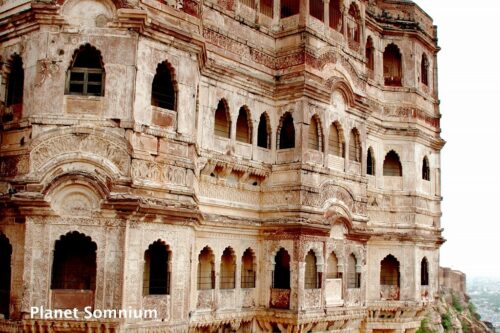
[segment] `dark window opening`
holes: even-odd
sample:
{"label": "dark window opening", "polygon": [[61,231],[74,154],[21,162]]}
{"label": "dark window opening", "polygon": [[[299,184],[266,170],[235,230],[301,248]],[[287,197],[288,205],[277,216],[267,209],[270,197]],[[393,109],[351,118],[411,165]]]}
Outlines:
{"label": "dark window opening", "polygon": [[356,4],[353,2],[350,6],[348,12],[348,19],[349,17],[347,28],[348,26],[348,36],[349,40],[354,42],[358,44],[360,43],[360,35],[361,31],[360,26],[360,21],[361,19],[360,12]]}
{"label": "dark window opening", "polygon": [[319,121],[318,122],[317,117],[313,116],[311,119],[309,126],[308,137],[308,147],[309,149],[321,151],[322,149],[322,143],[321,136],[322,138],[322,133]]}
{"label": "dark window opening", "polygon": [[323,0],[309,0],[309,8],[310,14],[311,16],[316,18],[321,21],[323,21],[324,17],[324,5]]}
{"label": "dark window opening", "polygon": [[385,158],[383,166],[383,175],[386,176],[394,176],[401,177],[402,175],[402,167],[399,156],[398,155],[395,151],[391,150],[392,151],[388,152]]}
{"label": "dark window opening", "polygon": [[402,86],[402,57],[399,48],[394,44],[389,44],[386,48],[383,55],[384,73],[384,79],[385,85],[390,86]]}
{"label": "dark window opening", "polygon": [[215,279],[214,260],[214,256],[212,251],[209,247],[205,247],[200,253],[198,257],[197,285],[197,290],[208,290],[215,289]]}
{"label": "dark window opening", "polygon": [[5,319],[9,319],[10,300],[11,278],[11,267],[12,247],[7,238],[2,234],[0,234],[0,314],[2,314]]}
{"label": "dark window opening", "polygon": [[429,284],[429,275],[428,262],[426,258],[424,257],[421,262],[421,285],[424,286],[428,286]]}
{"label": "dark window opening", "polygon": [[176,93],[173,78],[172,79],[173,74],[164,62],[157,65],[156,73],[153,80],[152,87],[151,101],[151,105],[166,109],[172,110],[176,110]]}
{"label": "dark window opening", "polygon": [[343,151],[344,149],[343,136],[342,131],[340,126],[341,125],[336,122],[331,125],[330,129],[329,138],[329,153],[336,156],[341,157],[345,156],[344,155]]}
{"label": "dark window opening", "polygon": [[299,13],[300,4],[300,0],[282,0],[281,3],[281,13],[280,17],[283,18],[289,17],[295,15]]}
{"label": "dark window opening", "polygon": [[104,83],[105,73],[100,52],[96,49],[88,44],[85,45],[75,52],[74,60],[67,73],[66,94],[90,96],[104,96]]}
{"label": "dark window opening", "polygon": [[236,260],[234,252],[232,248],[228,247],[224,251],[221,257],[220,272],[220,289],[234,289],[235,287]]}
{"label": "dark window opening", "polygon": [[285,249],[281,248],[278,252],[275,257],[275,264],[273,278],[273,288],[278,289],[290,289],[290,257],[288,253]]}
{"label": "dark window opening", "polygon": [[251,249],[247,249],[244,253],[242,258],[241,279],[241,288],[255,288],[256,274],[255,264],[256,264],[253,251]]}
{"label": "dark window opening", "polygon": [[61,237],[56,243],[52,271],[52,278],[51,289],[67,289],[90,290],[95,290],[96,282],[96,253],[97,247],[90,237],[77,232],[73,232]]}
{"label": "dark window opening", "polygon": [[163,295],[170,294],[170,289],[171,273],[170,269],[171,265],[170,261],[171,259],[171,254],[167,246],[160,241],[157,241],[150,245],[144,256],[145,260],[143,290],[143,295]]}
{"label": "dark window opening", "polygon": [[274,4],[273,0],[260,0],[260,13],[271,18],[273,17],[274,11]]}
{"label": "dark window opening", "polygon": [[269,121],[267,115],[268,114],[263,113],[260,117],[258,128],[258,134],[257,143],[258,147],[269,149],[271,148],[270,136],[270,132],[269,127],[270,129]]}
{"label": "dark window opening", "polygon": [[230,123],[229,112],[226,105],[225,101],[221,100],[218,104],[215,114],[214,133],[217,136],[225,138],[230,138]]}
{"label": "dark window opening", "polygon": [[359,133],[355,128],[351,130],[349,144],[349,160],[352,161],[360,163],[361,161],[361,149]]}
{"label": "dark window opening", "polygon": [[7,85],[6,106],[9,106],[23,103],[23,97],[24,75],[23,64],[22,60],[20,56],[16,54],[12,58],[9,64],[10,69],[7,80]]}
{"label": "dark window opening", "polygon": [[371,37],[368,37],[365,50],[365,55],[366,59],[367,67],[369,70],[374,71],[374,50],[373,41]]}
{"label": "dark window opening", "polygon": [[424,157],[422,167],[422,179],[428,181],[430,181],[430,171],[429,162],[427,157]]}
{"label": "dark window opening", "polygon": [[294,126],[293,119],[290,113],[286,113],[281,120],[281,125],[279,129],[279,136],[278,149],[286,149],[295,147],[295,130]]}
{"label": "dark window opening", "polygon": [[237,120],[236,127],[236,141],[247,143],[251,143],[252,131],[252,129],[248,110],[244,107],[240,108],[239,113]]}
{"label": "dark window opening", "polygon": [[329,5],[329,25],[331,28],[336,30],[340,32],[342,31],[342,15],[340,7],[340,0],[330,0]]}
{"label": "dark window opening", "polygon": [[421,81],[424,85],[428,85],[429,71],[429,62],[427,57],[425,53],[422,54],[421,65]]}
{"label": "dark window opening", "polygon": [[361,273],[357,271],[357,260],[353,253],[348,257],[347,278],[347,287],[351,289],[356,288],[360,288],[361,286]]}
{"label": "dark window opening", "polygon": [[321,274],[317,268],[317,259],[315,254],[313,250],[310,250],[306,256],[305,261],[305,274],[304,285],[305,289],[316,289],[321,288]]}
{"label": "dark window opening", "polygon": [[342,274],[338,269],[338,261],[337,257],[334,252],[332,252],[329,257],[327,261],[327,273],[326,278],[329,279],[333,279],[342,278]]}
{"label": "dark window opening", "polygon": [[372,148],[370,147],[367,152],[367,174],[370,175],[375,175],[375,160],[373,154]]}
{"label": "dark window opening", "polygon": [[392,255],[389,255],[383,259],[381,263],[380,285],[395,286],[400,286],[400,265],[398,260]]}

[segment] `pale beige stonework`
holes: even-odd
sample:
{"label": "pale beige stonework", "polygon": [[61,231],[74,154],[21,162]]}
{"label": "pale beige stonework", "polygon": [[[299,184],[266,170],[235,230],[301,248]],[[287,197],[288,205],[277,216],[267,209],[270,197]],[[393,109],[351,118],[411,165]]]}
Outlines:
{"label": "pale beige stonework", "polygon": [[[0,332],[271,332],[414,333],[438,293],[441,201],[440,178],[440,119],[437,81],[437,33],[430,17],[410,0],[341,0],[344,23],[340,32],[328,26],[328,0],[323,22],[309,15],[309,0],[299,0],[299,14],[280,19],[280,0],[275,0],[273,18],[260,13],[261,0],[253,9],[236,0],[172,1],[142,0],[4,0],[0,2],[1,99],[5,101],[10,59],[15,53],[22,57],[24,76],[22,111],[3,105],[0,150],[0,232],[12,245],[9,319],[0,319]],[[73,230],[90,237],[96,245],[96,270],[93,306],[98,309],[159,308],[159,320],[45,320],[29,317],[30,306],[52,307],[51,277],[55,242]],[[105,96],[79,96],[65,94],[66,75],[76,50],[87,42],[100,52],[105,71]],[[170,295],[143,295],[144,252],[159,239],[172,251]],[[177,110],[167,110],[151,105],[152,83],[158,63],[168,61],[176,88]],[[393,42],[401,52],[402,86],[384,85],[383,52]],[[197,290],[198,255],[207,245],[214,255],[215,290]],[[271,288],[276,255],[282,247],[290,254],[290,292]],[[221,257],[227,246],[233,250],[236,260],[235,289],[219,289]],[[400,286],[394,290],[381,285],[381,262],[390,254],[399,262]],[[278,150],[279,127],[286,111],[292,115],[295,129],[295,148]],[[223,98],[231,118],[230,139],[214,136],[215,110]],[[242,254],[251,247],[255,261],[255,288],[241,288]],[[341,127],[346,153],[345,158],[328,154],[330,125],[336,121]],[[252,128],[251,144],[236,141],[238,111],[246,105]],[[305,290],[306,256],[312,248],[322,287]],[[401,161],[402,177],[383,176],[384,157],[393,149]],[[348,9],[353,2],[359,10],[360,43],[349,39]],[[269,121],[270,149],[257,147],[259,118],[265,111]],[[314,115],[319,123],[322,150],[308,149],[310,121]],[[349,160],[350,133],[355,127],[359,135],[360,163]],[[355,256],[356,267],[350,267],[361,276],[360,288],[348,288],[349,255]],[[328,258],[334,251],[343,279],[327,278]],[[423,51],[429,57],[428,83],[422,84],[421,61]],[[368,36],[373,40],[373,70],[368,69],[365,49]],[[428,260],[428,285],[421,285],[421,264],[424,257]],[[372,147],[375,175],[367,175],[367,151]],[[272,305],[280,296],[289,300],[289,309],[276,309]],[[424,156],[429,162],[429,180],[421,179]]]}

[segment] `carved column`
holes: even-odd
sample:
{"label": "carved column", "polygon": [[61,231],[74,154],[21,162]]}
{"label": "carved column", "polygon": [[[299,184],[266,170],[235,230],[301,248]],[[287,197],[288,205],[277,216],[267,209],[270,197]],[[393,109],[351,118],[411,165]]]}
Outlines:
{"label": "carved column", "polygon": [[[331,0],[323,0],[324,6],[324,17],[325,31],[329,32],[329,1]],[[325,141],[326,143],[326,140]],[[325,145],[326,147],[326,144]]]}
{"label": "carved column", "polygon": [[273,15],[273,22],[272,24],[275,29],[275,30],[279,30],[280,13],[281,1],[282,0],[274,0]]}

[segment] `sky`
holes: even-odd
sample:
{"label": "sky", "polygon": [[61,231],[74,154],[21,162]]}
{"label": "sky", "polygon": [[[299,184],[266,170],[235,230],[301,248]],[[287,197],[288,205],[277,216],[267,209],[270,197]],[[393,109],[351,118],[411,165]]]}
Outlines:
{"label": "sky", "polygon": [[439,93],[440,101],[442,136],[447,142],[441,153],[442,175],[442,193],[443,197],[441,225],[444,229],[443,235],[448,241],[441,247],[441,266],[449,267],[463,271],[468,277],[481,276],[500,277],[500,150],[497,145],[500,141],[500,112],[497,98],[500,98],[500,40],[497,36],[500,32],[500,0],[413,0],[434,19],[434,24],[438,26],[438,43],[441,49],[438,55]]}

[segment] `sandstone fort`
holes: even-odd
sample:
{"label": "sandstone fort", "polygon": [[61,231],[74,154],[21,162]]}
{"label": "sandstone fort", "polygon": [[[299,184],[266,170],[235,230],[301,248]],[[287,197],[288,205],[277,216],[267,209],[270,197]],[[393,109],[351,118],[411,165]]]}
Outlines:
{"label": "sandstone fort", "polygon": [[[437,79],[437,30],[429,16],[411,0],[1,0],[0,9],[0,332],[135,333],[249,333],[253,332],[414,333],[438,297],[439,247],[444,241],[441,234],[440,152],[442,147]],[[52,309],[157,309],[158,318],[52,319],[29,315],[31,306]]]}

